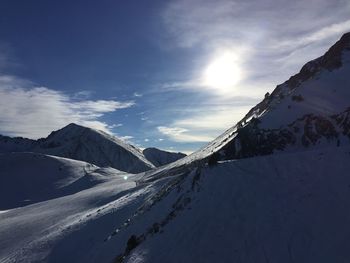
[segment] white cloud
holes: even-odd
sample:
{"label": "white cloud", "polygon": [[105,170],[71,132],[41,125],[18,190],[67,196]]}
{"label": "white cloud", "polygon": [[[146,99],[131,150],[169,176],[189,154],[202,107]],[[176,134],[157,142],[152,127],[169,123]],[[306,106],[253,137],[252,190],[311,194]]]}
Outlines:
{"label": "white cloud", "polygon": [[73,96],[74,99],[85,99],[90,98],[93,92],[89,90],[81,90],[83,91],[76,92]]}
{"label": "white cloud", "polygon": [[127,136],[118,136],[118,138],[128,143],[132,144],[131,140],[135,137],[131,136],[125,135]]}
{"label": "white cloud", "polygon": [[134,92],[133,95],[135,97],[141,97],[144,95],[138,92]]}
{"label": "white cloud", "polygon": [[123,126],[123,124],[122,123],[119,123],[115,124],[109,125],[109,128],[112,129],[117,128]]}
{"label": "white cloud", "polygon": [[[341,33],[345,30],[349,30],[349,25],[343,22],[349,19],[348,15],[350,10],[350,5],[348,1],[340,0],[314,0],[310,1],[298,0],[295,1],[283,0],[277,2],[273,0],[234,1],[230,0],[219,0],[215,1],[207,0],[177,0],[169,3],[162,14],[163,22],[169,34],[168,36],[173,44],[183,47],[190,47],[204,45],[212,47],[220,46],[233,43],[243,45],[250,44],[259,41],[257,44],[263,49],[272,43],[283,41],[290,39],[292,44],[297,38],[304,38],[311,35],[320,30],[325,30],[322,35],[317,36],[316,40],[332,34],[336,31]],[[334,27],[330,30],[325,29],[329,27]],[[327,15],[332,11],[332,15]],[[338,24],[335,29],[334,24]]]}
{"label": "white cloud", "polygon": [[245,114],[250,110],[250,106],[241,106],[237,107],[231,106],[233,107],[223,107],[215,109],[211,112],[205,112],[197,114],[192,114],[189,116],[184,118],[178,119],[174,121],[174,125],[178,127],[183,127],[189,130],[195,130],[202,131],[200,130],[212,131],[216,131],[220,132],[225,130],[236,124],[239,120],[243,118]]}
{"label": "white cloud", "polygon": [[15,136],[19,136],[31,138],[37,138],[47,136],[51,131],[56,130],[72,122],[108,132],[117,125],[110,125],[98,119],[106,113],[113,112],[119,109],[127,108],[132,106],[135,102],[129,101],[124,102],[112,100],[99,100],[95,101],[89,100],[75,100],[74,96],[70,96],[62,92],[43,87],[34,87],[30,88],[29,82],[10,76],[0,76],[0,133]]}
{"label": "white cloud", "polygon": [[247,113],[251,106],[241,106],[207,107],[211,111],[206,111],[206,107],[202,107],[196,112],[190,114],[186,117],[179,118],[175,120],[168,126],[157,126],[158,131],[172,140],[178,142],[208,142],[214,139],[227,129],[234,125]]}
{"label": "white cloud", "polygon": [[111,100],[99,100],[95,101],[90,100],[86,101],[82,101],[76,102],[71,104],[71,108],[75,109],[80,110],[88,114],[97,114],[101,113],[112,112],[118,109],[122,109],[131,107],[134,103],[133,101],[123,102]]}
{"label": "white cloud", "polygon": [[159,132],[166,136],[172,140],[178,142],[207,142],[213,139],[214,139],[214,137],[206,135],[196,134],[195,135],[190,133],[190,131],[184,128],[178,127],[174,127],[158,126],[157,128]]}

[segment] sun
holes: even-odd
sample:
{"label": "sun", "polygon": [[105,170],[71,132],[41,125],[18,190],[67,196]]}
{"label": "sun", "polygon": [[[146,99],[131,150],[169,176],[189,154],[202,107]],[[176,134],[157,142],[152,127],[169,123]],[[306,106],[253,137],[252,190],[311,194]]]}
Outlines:
{"label": "sun", "polygon": [[224,52],[214,57],[214,58],[206,68],[203,74],[203,81],[205,86],[215,89],[222,92],[228,92],[241,80],[242,74],[240,69],[237,55],[233,52]]}

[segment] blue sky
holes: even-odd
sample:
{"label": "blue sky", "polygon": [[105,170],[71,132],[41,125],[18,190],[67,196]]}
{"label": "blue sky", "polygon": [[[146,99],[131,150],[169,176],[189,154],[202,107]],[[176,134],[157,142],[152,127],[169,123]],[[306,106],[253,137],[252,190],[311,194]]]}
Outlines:
{"label": "blue sky", "polygon": [[35,0],[31,1],[1,0],[0,5],[0,134],[37,138],[47,136],[50,132],[73,122],[110,132],[141,147],[155,146],[163,149],[190,152],[202,146],[233,125],[269,91],[298,71],[304,63],[323,54],[342,34],[350,30],[350,3],[344,0],[280,1],[265,0],[233,1],[224,0],[124,1],[101,0],[97,1],[53,1]]}

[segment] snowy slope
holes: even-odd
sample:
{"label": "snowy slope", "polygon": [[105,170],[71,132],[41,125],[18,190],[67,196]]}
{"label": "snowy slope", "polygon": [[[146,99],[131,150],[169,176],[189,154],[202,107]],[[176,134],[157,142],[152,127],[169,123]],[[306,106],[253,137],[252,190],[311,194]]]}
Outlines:
{"label": "snowy slope", "polygon": [[186,154],[173,152],[169,152],[165,151],[155,148],[147,148],[143,150],[143,154],[146,158],[148,160],[155,166],[157,167],[165,165],[176,161],[186,156]]}
{"label": "snowy slope", "polygon": [[122,171],[136,173],[152,169],[155,166],[147,160],[139,149],[119,139],[104,132],[74,124],[70,124],[65,127],[57,131],[53,132],[46,138],[37,140],[38,141],[20,138],[0,137],[0,152],[26,152],[30,151],[74,159],[88,162],[101,167],[112,167]]}
{"label": "snowy slope", "polygon": [[[348,262],[350,258],[348,246],[350,234],[349,220],[350,180],[348,175],[350,155],[349,147],[345,148],[293,154],[284,154],[233,161],[195,171],[174,184],[170,190],[146,212],[141,219],[136,219],[128,231],[136,236],[139,244],[132,250],[115,249],[122,255],[126,256],[125,262],[275,262]],[[146,222],[148,226],[142,229],[140,225]]]}
{"label": "snowy slope", "polygon": [[[72,241],[74,246],[82,253],[90,248],[94,242],[93,237],[100,231],[106,235],[112,225],[118,222],[118,218],[122,219],[123,215],[119,207],[133,202],[136,196],[129,196],[127,190],[136,186],[133,180],[134,175],[129,175],[125,181],[125,174],[116,174],[114,178],[110,178],[107,182],[96,185],[88,189],[77,192],[69,195],[6,211],[0,212],[0,262],[42,262],[47,260],[57,242],[66,236],[76,232],[80,229],[84,229],[83,233],[77,236],[81,238],[87,237],[80,247],[78,243],[74,243],[74,237]],[[51,260],[53,262],[75,262],[70,260],[71,257],[68,253]],[[87,228],[90,220],[97,224],[99,228],[91,232]],[[103,222],[105,213],[113,215]],[[96,242],[104,241],[97,238]],[[88,241],[89,245],[84,242]]]}
{"label": "snowy slope", "polygon": [[55,198],[81,191],[103,182],[107,181],[111,177],[118,176],[125,173],[111,168],[101,168],[85,162],[35,153],[11,153],[9,154],[0,154],[0,210],[5,210]]}
{"label": "snowy slope", "polygon": [[348,247],[350,211],[346,208],[350,205],[349,175],[345,172],[350,169],[350,146],[328,149],[266,156],[223,162],[211,167],[205,166],[194,168],[189,173],[156,181],[149,184],[136,186],[133,180],[137,180],[139,175],[131,177],[127,180],[120,179],[100,184],[75,194],[12,210],[0,214],[0,262],[114,262],[206,262],[348,262],[350,258]]}

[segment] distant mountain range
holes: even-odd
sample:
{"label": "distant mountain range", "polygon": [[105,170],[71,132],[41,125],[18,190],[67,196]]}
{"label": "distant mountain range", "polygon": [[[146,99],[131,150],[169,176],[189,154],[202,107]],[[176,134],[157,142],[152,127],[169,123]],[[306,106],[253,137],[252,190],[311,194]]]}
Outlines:
{"label": "distant mountain range", "polygon": [[158,166],[163,165],[181,158],[186,155],[162,151],[153,148],[145,151],[150,159],[145,156],[140,149],[104,132],[97,130],[85,127],[72,123],[61,129],[53,132],[46,138],[34,140],[23,138],[13,138],[0,135],[0,153],[11,152],[34,152],[74,159],[84,161],[102,167],[112,167],[125,172],[136,173],[152,169]]}

